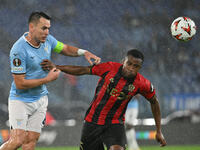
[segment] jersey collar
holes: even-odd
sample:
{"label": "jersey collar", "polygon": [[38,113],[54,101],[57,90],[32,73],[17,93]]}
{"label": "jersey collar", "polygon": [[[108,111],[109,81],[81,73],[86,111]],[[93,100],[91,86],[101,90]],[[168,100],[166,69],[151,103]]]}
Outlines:
{"label": "jersey collar", "polygon": [[27,36],[29,32],[25,32],[23,35],[23,39],[32,47],[37,49],[40,48],[41,44],[39,46],[35,46],[30,43],[26,38],[26,36]]}

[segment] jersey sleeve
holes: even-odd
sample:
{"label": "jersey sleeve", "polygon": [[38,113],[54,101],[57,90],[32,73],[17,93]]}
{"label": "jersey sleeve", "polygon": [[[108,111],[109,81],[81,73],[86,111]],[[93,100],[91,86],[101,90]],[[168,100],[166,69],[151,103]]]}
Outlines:
{"label": "jersey sleeve", "polygon": [[26,55],[24,51],[24,50],[19,47],[13,47],[11,50],[10,55],[10,59],[11,73],[18,74],[26,73]]}
{"label": "jersey sleeve", "polygon": [[99,76],[101,76],[106,72],[111,70],[112,66],[112,62],[106,62],[108,63],[103,63],[96,65],[94,65],[91,69],[91,74]]}
{"label": "jersey sleeve", "polygon": [[147,99],[151,99],[155,94],[155,90],[151,82],[148,80],[144,78],[143,81],[142,85],[140,89],[140,94],[141,94]]}
{"label": "jersey sleeve", "polygon": [[56,37],[55,39],[52,35],[49,35],[49,39],[52,46],[52,50],[57,53],[59,53],[63,50],[64,44],[61,42],[57,40],[56,41]]}

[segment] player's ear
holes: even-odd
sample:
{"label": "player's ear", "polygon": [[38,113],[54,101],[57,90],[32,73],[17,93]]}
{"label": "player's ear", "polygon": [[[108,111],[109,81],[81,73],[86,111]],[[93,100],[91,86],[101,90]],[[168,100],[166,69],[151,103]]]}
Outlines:
{"label": "player's ear", "polygon": [[33,23],[29,23],[29,32],[33,32],[34,28],[34,24]]}
{"label": "player's ear", "polygon": [[119,62],[123,64],[125,60],[124,58]]}
{"label": "player's ear", "polygon": [[126,57],[122,59],[121,61],[122,65],[125,61],[126,59]]}

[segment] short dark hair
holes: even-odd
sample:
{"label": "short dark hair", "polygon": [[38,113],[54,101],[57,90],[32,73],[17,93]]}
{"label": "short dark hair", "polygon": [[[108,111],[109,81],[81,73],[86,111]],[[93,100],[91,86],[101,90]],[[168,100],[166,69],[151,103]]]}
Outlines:
{"label": "short dark hair", "polygon": [[140,58],[142,61],[143,62],[144,61],[144,57],[143,53],[136,49],[132,49],[127,52],[127,56],[131,55],[132,56],[136,58]]}
{"label": "short dark hair", "polygon": [[43,12],[32,12],[30,16],[29,17],[28,23],[34,22],[37,23],[41,17],[42,17],[48,20],[52,20],[50,19],[52,18]]}

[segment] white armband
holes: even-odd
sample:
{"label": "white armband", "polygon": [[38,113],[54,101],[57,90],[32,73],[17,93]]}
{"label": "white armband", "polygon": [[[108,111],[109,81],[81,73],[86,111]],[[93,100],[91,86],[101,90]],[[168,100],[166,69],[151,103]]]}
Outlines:
{"label": "white armband", "polygon": [[87,50],[80,49],[79,48],[77,52],[78,56],[83,56]]}

